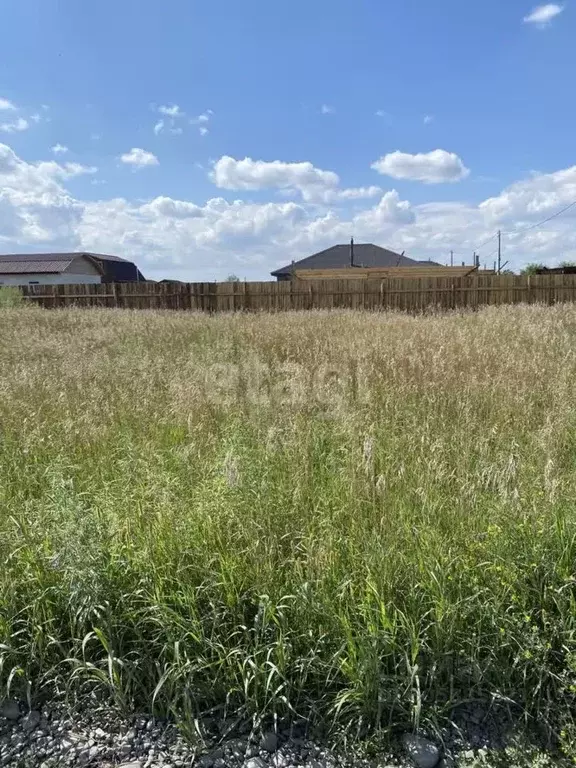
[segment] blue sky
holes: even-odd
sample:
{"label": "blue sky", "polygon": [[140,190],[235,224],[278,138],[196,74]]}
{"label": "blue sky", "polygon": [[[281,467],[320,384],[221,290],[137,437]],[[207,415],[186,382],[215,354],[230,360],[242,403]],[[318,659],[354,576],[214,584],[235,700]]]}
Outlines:
{"label": "blue sky", "polygon": [[[350,237],[391,247],[416,258],[446,261],[451,250],[469,262],[475,248],[502,228],[506,256],[514,264],[575,258],[574,209],[540,227],[533,227],[576,199],[575,103],[571,95],[575,56],[576,7],[569,3],[533,3],[522,0],[293,0],[289,3],[221,0],[101,0],[94,4],[69,0],[4,0],[1,11],[4,42],[0,51],[0,252],[93,249],[136,259],[146,275],[216,280],[232,272],[250,279],[265,278],[271,269]],[[479,252],[491,264],[494,239]]]}

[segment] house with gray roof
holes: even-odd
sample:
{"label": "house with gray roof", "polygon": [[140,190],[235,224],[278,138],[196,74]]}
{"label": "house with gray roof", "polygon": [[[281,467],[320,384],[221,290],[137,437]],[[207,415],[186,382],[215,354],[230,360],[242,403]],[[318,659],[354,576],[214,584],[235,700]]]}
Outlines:
{"label": "house with gray roof", "polygon": [[9,285],[13,286],[43,284],[87,284],[117,282],[145,281],[144,277],[135,264],[120,257],[86,252],[63,253],[0,254],[0,285]]}
{"label": "house with gray roof", "polygon": [[441,266],[431,261],[417,261],[385,248],[372,244],[355,244],[352,240],[351,244],[339,244],[276,270],[271,273],[278,281],[289,280],[297,270],[316,270],[324,272],[331,269],[340,273],[343,269],[366,268],[372,269],[379,268],[384,269],[406,267]]}

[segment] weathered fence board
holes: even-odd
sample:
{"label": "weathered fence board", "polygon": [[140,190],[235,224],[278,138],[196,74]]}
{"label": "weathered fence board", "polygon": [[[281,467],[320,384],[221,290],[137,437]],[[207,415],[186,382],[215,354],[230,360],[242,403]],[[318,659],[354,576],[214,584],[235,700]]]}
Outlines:
{"label": "weathered fence board", "polygon": [[44,308],[58,308],[70,306],[86,307],[90,306],[132,309],[157,309],[188,310],[208,312],[262,311],[275,312],[295,310],[346,308],[375,310],[390,309],[417,312],[432,308],[444,310],[519,303],[541,303],[550,304],[576,301],[576,275],[551,275],[533,276],[501,275],[481,275],[459,278],[448,277],[390,278],[382,280],[360,279],[340,279],[273,282],[217,283],[151,283],[147,282],[77,285],[32,285],[22,287],[24,298]]}

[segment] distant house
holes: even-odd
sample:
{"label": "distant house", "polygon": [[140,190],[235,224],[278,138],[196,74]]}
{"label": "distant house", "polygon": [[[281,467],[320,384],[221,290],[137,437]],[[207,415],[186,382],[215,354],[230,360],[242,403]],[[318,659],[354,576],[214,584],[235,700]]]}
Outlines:
{"label": "distant house", "polygon": [[86,252],[74,253],[0,254],[0,285],[71,284],[144,281],[144,277],[135,264],[120,257]]}
{"label": "distant house", "polygon": [[571,275],[576,274],[576,265],[567,264],[556,267],[551,267],[539,266],[534,272],[535,275],[555,275],[553,274]]}
{"label": "distant house", "polygon": [[400,254],[373,244],[352,244],[339,244],[289,265],[283,267],[271,273],[279,281],[289,280],[293,278],[311,279],[379,277],[384,275],[395,276],[410,276],[412,270],[420,276],[426,273],[437,274],[444,272],[452,274],[459,272],[470,273],[475,267],[444,267],[432,261],[417,261]]}

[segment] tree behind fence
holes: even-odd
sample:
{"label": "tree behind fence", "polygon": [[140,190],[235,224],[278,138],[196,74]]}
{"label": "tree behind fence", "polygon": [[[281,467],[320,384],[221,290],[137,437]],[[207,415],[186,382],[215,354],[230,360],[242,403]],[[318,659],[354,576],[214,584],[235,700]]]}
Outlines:
{"label": "tree behind fence", "polygon": [[520,303],[552,303],[574,301],[576,297],[576,275],[544,275],[540,276],[489,275],[464,278],[445,277],[413,279],[293,281],[279,282],[167,283],[133,283],[71,285],[34,285],[21,288],[26,300],[46,308],[99,306],[132,309],[161,309],[215,312],[244,311],[279,311],[342,308],[363,309],[395,309],[416,312],[434,307],[440,309],[476,308],[481,306]]}

